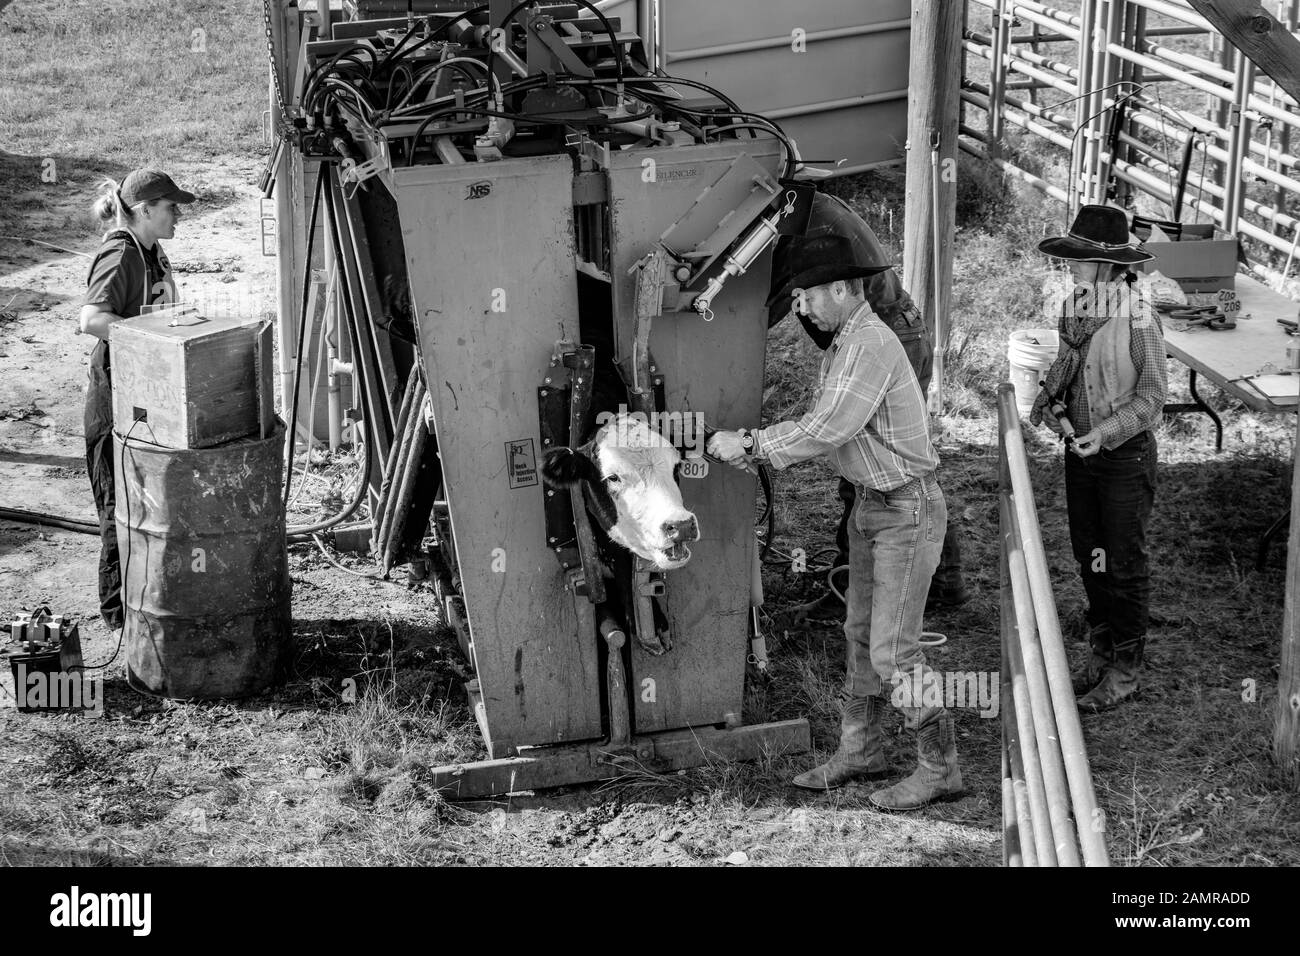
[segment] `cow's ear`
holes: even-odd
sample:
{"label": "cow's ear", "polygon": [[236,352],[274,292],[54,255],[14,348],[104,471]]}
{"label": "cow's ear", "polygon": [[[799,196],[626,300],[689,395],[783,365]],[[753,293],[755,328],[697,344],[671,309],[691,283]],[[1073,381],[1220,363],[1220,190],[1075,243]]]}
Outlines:
{"label": "cow's ear", "polygon": [[550,450],[545,453],[541,471],[544,482],[550,486],[562,488],[572,487],[583,481],[599,482],[600,474],[593,461],[581,450],[565,447]]}

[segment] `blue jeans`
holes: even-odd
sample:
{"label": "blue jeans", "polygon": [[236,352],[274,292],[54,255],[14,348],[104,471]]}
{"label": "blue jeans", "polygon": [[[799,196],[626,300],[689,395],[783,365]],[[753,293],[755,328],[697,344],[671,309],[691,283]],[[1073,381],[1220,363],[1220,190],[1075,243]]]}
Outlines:
{"label": "blue jeans", "polygon": [[1151,585],[1146,535],[1154,501],[1156,482],[1157,443],[1153,434],[1146,430],[1118,447],[1084,459],[1069,453],[1065,456],[1065,479],[1072,550],[1079,567],[1089,606],[1087,619],[1090,626],[1109,625],[1114,647],[1136,647],[1146,638]]}
{"label": "blue jeans", "polygon": [[847,699],[881,695],[900,674],[910,680],[918,666],[923,680],[927,661],[919,643],[924,609],[932,577],[938,565],[947,526],[946,502],[936,479],[930,475],[906,489],[885,494],[864,486],[858,486],[856,507],[848,526],[850,567],[845,626],[847,665],[844,695]]}

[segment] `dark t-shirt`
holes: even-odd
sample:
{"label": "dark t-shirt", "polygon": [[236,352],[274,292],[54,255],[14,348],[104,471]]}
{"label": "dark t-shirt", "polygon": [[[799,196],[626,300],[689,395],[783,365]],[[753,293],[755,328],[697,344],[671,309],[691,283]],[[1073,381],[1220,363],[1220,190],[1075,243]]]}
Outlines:
{"label": "dark t-shirt", "polygon": [[124,318],[139,316],[143,305],[155,302],[161,297],[164,289],[164,280],[169,264],[160,246],[155,243],[153,249],[145,249],[123,230],[115,230],[107,235],[93,262],[88,275],[87,288],[82,300],[82,305],[105,305],[112,312]]}

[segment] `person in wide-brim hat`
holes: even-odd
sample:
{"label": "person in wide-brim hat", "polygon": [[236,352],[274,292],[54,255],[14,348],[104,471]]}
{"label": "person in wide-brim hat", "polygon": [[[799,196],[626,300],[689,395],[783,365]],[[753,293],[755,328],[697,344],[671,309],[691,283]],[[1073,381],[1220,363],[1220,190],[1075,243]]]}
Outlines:
{"label": "person in wide-brim hat", "polygon": [[1044,239],[1038,246],[1040,252],[1056,258],[1079,262],[1098,262],[1129,266],[1152,260],[1156,257],[1131,237],[1127,218],[1123,211],[1113,207],[1098,205],[1084,205],[1080,210],[1067,235]]}
{"label": "person in wide-brim hat", "polygon": [[792,785],[823,792],[857,780],[883,777],[892,772],[884,749],[883,716],[891,701],[890,687],[902,686],[893,697],[917,738],[917,766],[910,775],[869,795],[872,805],[885,811],[910,810],[963,795],[952,715],[943,706],[930,706],[908,692],[914,679],[921,685],[930,672],[920,640],[924,608],[947,528],[947,505],[935,474],[939,459],[930,438],[924,398],[906,351],[894,331],[877,316],[866,298],[863,280],[888,269],[889,263],[862,253],[847,236],[833,234],[793,238],[781,252],[782,276],[771,299],[807,316],[819,331],[835,333],[823,359],[813,406],[803,417],[754,430],[718,431],[709,439],[708,453],[729,463],[745,466],[756,459],[779,469],[826,454],[841,477],[857,486],[855,511],[847,526],[850,538],[845,627],[847,654],[839,746],[828,760],[794,777]]}
{"label": "person in wide-brim hat", "polygon": [[848,237],[837,235],[807,237],[782,237],[778,244],[777,256],[782,272],[773,283],[776,291],[770,295],[765,304],[770,311],[779,311],[781,317],[794,309],[792,292],[797,289],[807,289],[841,280],[868,278],[889,269],[891,264],[878,244],[865,248]]}
{"label": "person in wide-brim hat", "polygon": [[1107,710],[1136,693],[1146,641],[1151,583],[1146,533],[1155,500],[1157,446],[1153,430],[1160,420],[1167,395],[1165,347],[1158,320],[1129,267],[1154,257],[1131,239],[1125,212],[1109,206],[1084,205],[1067,234],[1040,242],[1040,252],[1067,261],[1077,286],[1063,302],[1059,326],[1061,346],[1031,413],[1031,424],[1043,422],[1068,439],[1065,461],[1066,498],[1072,549],[1087,593],[1090,658],[1075,683],[1079,708],[1086,713]]}

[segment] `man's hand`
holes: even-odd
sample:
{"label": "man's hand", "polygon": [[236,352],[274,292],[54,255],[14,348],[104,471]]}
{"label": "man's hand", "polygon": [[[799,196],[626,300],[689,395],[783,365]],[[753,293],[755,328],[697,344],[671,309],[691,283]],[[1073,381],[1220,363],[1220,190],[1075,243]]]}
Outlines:
{"label": "man's hand", "polygon": [[1063,435],[1063,427],[1060,423],[1058,418],[1054,415],[1049,407],[1042,408],[1042,421],[1049,429],[1058,435]]}
{"label": "man's hand", "polygon": [[1076,438],[1070,446],[1071,450],[1081,457],[1087,457],[1097,454],[1101,448],[1102,436],[1099,429],[1094,429],[1085,435]]}
{"label": "man's hand", "polygon": [[745,468],[748,464],[739,431],[725,431],[719,430],[713,434],[708,443],[707,450],[710,455],[736,467]]}

